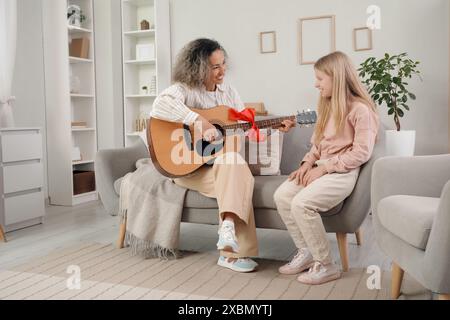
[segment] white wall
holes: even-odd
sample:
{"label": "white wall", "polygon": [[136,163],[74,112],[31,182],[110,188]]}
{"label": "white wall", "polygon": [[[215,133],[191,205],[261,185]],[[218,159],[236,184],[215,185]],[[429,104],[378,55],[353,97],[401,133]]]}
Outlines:
{"label": "white wall", "polygon": [[42,0],[18,0],[18,19],[17,42],[17,51],[15,69],[12,91],[16,99],[13,106],[14,119],[17,127],[42,127],[44,151],[44,166],[45,170],[44,179],[45,180],[44,189],[46,197],[48,196],[47,183],[46,139],[45,124],[45,93],[43,55],[42,30]]}
{"label": "white wall", "polygon": [[[290,114],[297,110],[309,108],[316,109],[317,93],[313,86],[313,66],[302,66],[298,64],[297,22],[299,18],[332,14],[336,15],[337,49],[348,53],[354,60],[358,64],[370,56],[381,56],[386,52],[395,53],[408,52],[413,59],[420,60],[424,81],[415,80],[411,82],[411,91],[417,94],[418,100],[410,103],[411,111],[402,120],[402,129],[417,129],[416,154],[448,153],[448,112],[449,16],[449,0],[324,0],[318,1],[300,0],[171,0],[172,44],[172,53],[173,59],[185,43],[198,37],[211,37],[219,41],[226,49],[230,57],[228,79],[239,91],[244,101],[252,102],[263,101],[271,113],[282,114]],[[382,29],[374,32],[374,51],[353,52],[352,29],[365,26],[367,18],[366,8],[373,4],[380,6],[382,11]],[[259,32],[273,30],[277,32],[278,52],[274,54],[259,54]],[[387,114],[387,110],[385,106],[379,108],[383,123],[394,129],[394,122]]]}

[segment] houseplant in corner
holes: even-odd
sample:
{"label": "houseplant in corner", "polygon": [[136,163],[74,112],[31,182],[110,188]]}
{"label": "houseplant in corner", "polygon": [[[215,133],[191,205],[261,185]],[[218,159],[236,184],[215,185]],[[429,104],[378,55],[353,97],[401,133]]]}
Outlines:
{"label": "houseplant in corner", "polygon": [[415,100],[416,96],[408,89],[408,80],[417,75],[421,80],[420,71],[417,69],[420,62],[411,60],[406,53],[390,56],[387,52],[384,57],[378,60],[372,57],[363,62],[358,70],[363,82],[368,88],[373,100],[380,106],[384,103],[388,109],[388,115],[392,116],[396,126],[396,130],[386,130],[386,155],[411,156],[414,154],[415,142],[415,130],[401,130],[400,119],[404,116],[405,112],[410,110],[408,103],[409,100]]}

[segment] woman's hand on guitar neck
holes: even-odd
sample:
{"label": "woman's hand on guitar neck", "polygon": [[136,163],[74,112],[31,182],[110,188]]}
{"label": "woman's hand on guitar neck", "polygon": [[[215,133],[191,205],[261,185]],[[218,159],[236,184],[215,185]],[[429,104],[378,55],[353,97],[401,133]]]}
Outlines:
{"label": "woman's hand on guitar neck", "polygon": [[287,119],[282,122],[282,126],[278,128],[281,132],[285,132],[285,133],[289,131],[293,126],[294,128],[296,124],[295,122],[288,119]]}
{"label": "woman's hand on guitar neck", "polygon": [[217,130],[215,126],[210,123],[207,119],[199,115],[195,121],[196,123],[200,121],[200,125],[194,125],[195,128],[201,130],[200,134],[205,141],[211,142],[215,140],[217,136]]}

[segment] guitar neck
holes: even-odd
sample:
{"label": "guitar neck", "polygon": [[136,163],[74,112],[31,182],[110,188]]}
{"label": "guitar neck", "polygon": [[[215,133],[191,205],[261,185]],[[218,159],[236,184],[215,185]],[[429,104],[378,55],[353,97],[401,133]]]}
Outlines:
{"label": "guitar neck", "polygon": [[[276,128],[280,127],[282,122],[285,120],[290,120],[295,122],[296,121],[296,117],[294,114],[293,116],[289,116],[270,119],[265,120],[261,120],[255,121],[255,124],[261,129],[272,128]],[[252,127],[251,123],[247,122],[245,123],[239,123],[230,125],[226,125],[222,127],[225,129],[241,129],[245,131],[251,128]]]}

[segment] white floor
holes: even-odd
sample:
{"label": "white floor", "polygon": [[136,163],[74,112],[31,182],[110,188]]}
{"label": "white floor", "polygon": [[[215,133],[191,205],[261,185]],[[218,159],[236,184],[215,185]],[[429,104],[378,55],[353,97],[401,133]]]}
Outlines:
{"label": "white floor", "polygon": [[[116,242],[118,232],[118,218],[107,215],[100,202],[94,202],[74,207],[67,207],[51,206],[47,207],[47,213],[43,224],[7,233],[8,243],[0,243],[0,269],[6,269],[25,262],[33,258],[46,255],[56,249],[71,246],[78,243],[95,242],[107,244]],[[363,243],[360,247],[356,245],[355,236],[348,235],[350,268],[366,268],[370,265],[376,265],[385,270],[390,269],[390,262],[377,246],[372,229],[372,223],[370,215],[362,225]],[[257,229],[261,259],[287,260],[295,253],[295,247],[287,232],[278,230]],[[215,250],[217,238],[217,226],[202,225],[182,223],[181,228],[180,249],[186,250],[203,251]],[[339,255],[335,235],[330,233],[329,237],[335,259],[339,263]]]}

